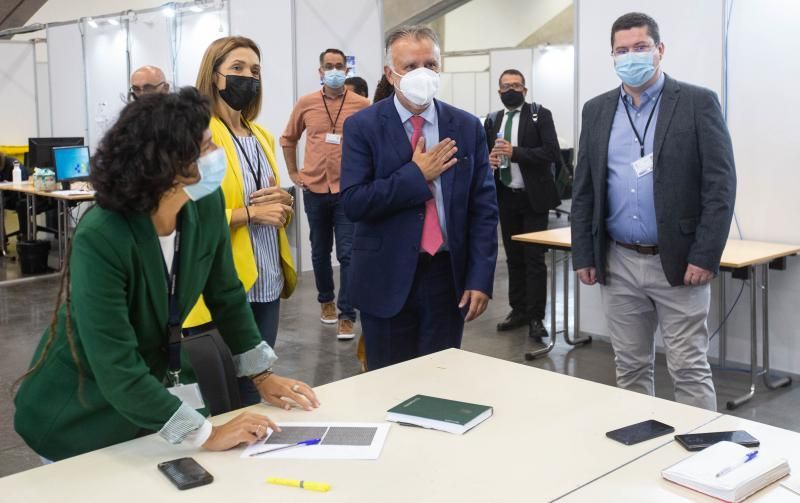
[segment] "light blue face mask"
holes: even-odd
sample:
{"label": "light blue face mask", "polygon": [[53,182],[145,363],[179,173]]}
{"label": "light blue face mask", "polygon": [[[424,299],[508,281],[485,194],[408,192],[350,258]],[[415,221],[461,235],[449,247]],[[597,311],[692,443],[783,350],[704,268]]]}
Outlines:
{"label": "light blue face mask", "polygon": [[340,70],[333,69],[331,70],[327,70],[324,72],[324,76],[323,80],[324,84],[333,89],[339,89],[343,87],[346,79],[346,75],[344,71]]}
{"label": "light blue face mask", "polygon": [[199,158],[197,164],[201,179],[197,183],[182,187],[191,200],[197,201],[208,195],[213,193],[220,187],[226,171],[227,165],[227,160],[223,148],[217,148],[217,149]]}
{"label": "light blue face mask", "polygon": [[656,68],[653,63],[654,51],[643,53],[629,52],[623,55],[615,56],[615,69],[618,76],[624,83],[631,87],[639,87],[646,83],[655,74]]}

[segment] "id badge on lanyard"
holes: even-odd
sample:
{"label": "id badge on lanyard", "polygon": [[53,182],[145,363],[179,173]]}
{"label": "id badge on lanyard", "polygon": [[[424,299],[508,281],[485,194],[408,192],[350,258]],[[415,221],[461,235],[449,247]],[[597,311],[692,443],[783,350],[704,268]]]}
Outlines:
{"label": "id badge on lanyard", "polygon": [[167,342],[169,387],[167,389],[170,393],[178,398],[186,405],[194,409],[200,409],[205,406],[198,383],[186,384],[180,384],[181,360],[180,356],[181,338],[181,321],[177,299],[177,282],[180,259],[179,255],[180,251],[181,221],[179,216],[176,231],[173,260],[171,271],[167,270],[166,262],[164,265],[167,276],[167,282],[169,305],[169,315],[167,331],[168,338]]}

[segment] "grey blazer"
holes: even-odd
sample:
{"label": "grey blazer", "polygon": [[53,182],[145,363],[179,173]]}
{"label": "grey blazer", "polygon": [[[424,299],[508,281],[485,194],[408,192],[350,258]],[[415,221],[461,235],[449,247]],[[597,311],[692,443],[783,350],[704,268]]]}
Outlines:
{"label": "grey blazer", "polygon": [[[672,286],[682,285],[687,263],[718,273],[720,261],[728,236],[735,202],[736,178],[731,140],[715,93],[707,89],[678,81],[666,76],[654,138],[654,197],[661,264],[667,279]],[[616,88],[589,101],[583,107],[578,161],[575,173],[571,214],[573,268],[596,267],[598,282],[606,284],[606,256],[609,239],[606,234],[608,145],[620,90]]]}

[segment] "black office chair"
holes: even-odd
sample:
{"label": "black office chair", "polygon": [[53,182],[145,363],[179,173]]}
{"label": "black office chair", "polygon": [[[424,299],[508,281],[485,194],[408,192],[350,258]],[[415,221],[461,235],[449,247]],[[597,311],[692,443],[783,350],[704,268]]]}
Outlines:
{"label": "black office chair", "polygon": [[242,404],[240,398],[235,366],[230,350],[216,329],[212,329],[203,333],[183,337],[182,342],[182,347],[186,352],[195,374],[206,406],[212,415],[217,415],[241,408]]}

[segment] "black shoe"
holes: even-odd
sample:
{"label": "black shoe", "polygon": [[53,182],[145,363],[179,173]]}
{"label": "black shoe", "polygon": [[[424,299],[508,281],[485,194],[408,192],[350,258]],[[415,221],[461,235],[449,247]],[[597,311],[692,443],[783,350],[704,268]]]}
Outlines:
{"label": "black shoe", "polygon": [[516,311],[512,310],[506,318],[502,322],[498,323],[496,327],[497,331],[509,331],[526,325],[529,323],[529,319]]}
{"label": "black shoe", "polygon": [[529,336],[539,342],[544,338],[550,337],[541,320],[532,320],[529,324]]}

